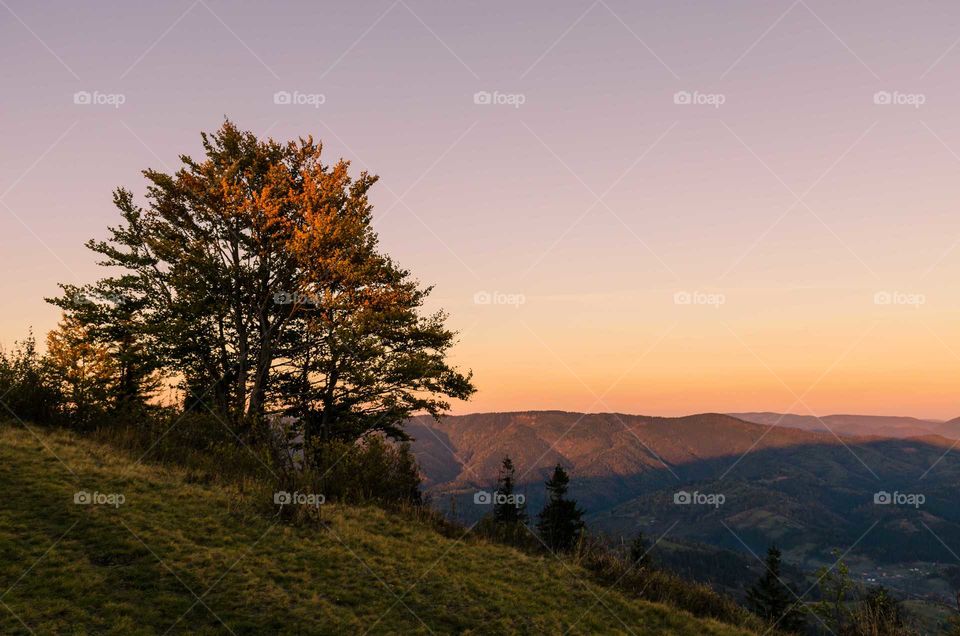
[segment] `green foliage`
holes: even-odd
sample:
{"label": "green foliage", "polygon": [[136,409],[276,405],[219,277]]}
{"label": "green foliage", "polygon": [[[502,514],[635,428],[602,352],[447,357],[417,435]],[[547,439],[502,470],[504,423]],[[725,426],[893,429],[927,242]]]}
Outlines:
{"label": "green foliage", "polygon": [[260,483],[274,492],[281,491],[320,494],[330,501],[359,504],[374,503],[389,507],[403,505],[422,506],[420,470],[408,443],[392,443],[377,434],[353,443],[334,440],[324,443],[310,452],[311,462],[304,465],[294,459],[287,444],[266,426],[251,423],[247,440],[240,440],[216,414],[180,411],[168,409],[151,418],[101,428],[94,434],[99,440],[129,451],[144,461],[177,466],[187,470],[191,480],[204,483]]}
{"label": "green foliage", "polygon": [[308,469],[291,473],[294,481],[289,485],[294,489],[301,489],[305,486],[334,500],[352,503],[411,504],[417,505],[422,504],[420,470],[408,443],[392,443],[377,434],[356,442],[332,441],[320,443],[311,454],[313,461]]}
{"label": "green foliage", "polygon": [[831,568],[824,566],[817,571],[817,580],[819,581],[820,601],[812,606],[813,610],[830,629],[837,633],[841,633],[846,630],[852,621],[852,612],[850,606],[852,600],[850,596],[854,586],[849,574],[849,568],[843,560],[840,551],[835,549],[831,554],[836,560],[835,566]]}
{"label": "green foliage", "polygon": [[802,602],[797,599],[796,595],[781,579],[781,551],[775,546],[770,546],[765,562],[765,571],[761,577],[747,592],[747,605],[753,612],[766,621],[782,630],[795,633],[801,632],[805,625]]}
{"label": "green foliage", "polygon": [[143,323],[145,299],[123,294],[132,282],[129,278],[105,279],[95,284],[81,287],[61,284],[62,296],[46,300],[64,310],[64,322],[82,329],[85,343],[88,347],[106,351],[110,356],[113,374],[108,389],[108,397],[113,411],[130,414],[149,410],[149,401],[160,387],[159,371],[161,367],[158,344],[146,336],[148,331]]}
{"label": "green foliage", "polygon": [[55,423],[61,421],[63,397],[55,380],[55,371],[45,357],[40,355],[37,351],[35,338],[31,332],[25,340],[17,342],[11,352],[0,351],[0,416],[13,417],[22,421],[45,423]]}
{"label": "green foliage", "polygon": [[323,164],[320,145],[309,138],[283,144],[270,140],[264,141],[226,121],[216,133],[202,135],[204,157],[199,161],[183,155],[181,169],[172,174],[146,169],[146,207],[137,204],[131,191],[118,188],[113,199],[122,219],[106,240],[87,242],[112,274],[85,287],[62,286],[65,294],[51,301],[89,329],[93,339],[109,347],[121,370],[117,393],[122,400],[137,402],[150,394],[157,371],[183,378],[185,411],[214,412],[244,439],[270,414],[292,415],[300,421],[308,450],[335,439],[351,442],[378,431],[403,440],[402,423],[415,411],[438,416],[450,408],[448,398],[467,398],[474,391],[469,374],[462,374],[445,362],[456,335],[445,327],[445,313],[423,314],[422,308],[430,291],[379,251],[367,194],[377,178],[364,172],[351,178],[347,161]]}
{"label": "green foliage", "polygon": [[652,558],[650,554],[651,547],[645,537],[642,531],[638,531],[631,542],[629,548],[629,562],[639,569],[648,569],[652,567]]}
{"label": "green foliage", "polygon": [[868,589],[852,612],[850,626],[846,632],[852,636],[898,636],[914,632],[907,631],[902,609],[899,602],[889,594],[888,590],[884,586],[879,586]]}
{"label": "green foliage", "polygon": [[538,519],[537,528],[541,539],[548,548],[554,552],[569,551],[574,547],[584,528],[584,524],[582,520],[583,512],[574,501],[566,498],[569,481],[569,477],[561,465],[557,464],[551,477],[546,483],[547,497],[547,502]]}
{"label": "green foliage", "polygon": [[813,609],[830,629],[839,636],[913,636],[918,633],[907,625],[900,603],[882,586],[870,588],[855,596],[856,586],[849,576],[849,569],[841,558],[839,551],[835,550],[836,565],[832,570],[825,567],[818,572],[822,602],[814,605]]}
{"label": "green foliage", "polygon": [[577,544],[572,556],[574,563],[589,570],[596,580],[620,590],[630,596],[677,607],[699,617],[715,619],[760,633],[768,633],[768,626],[737,603],[733,598],[719,593],[708,585],[691,582],[672,573],[654,568],[639,568],[632,562],[630,554],[610,550],[605,541],[585,534]]}

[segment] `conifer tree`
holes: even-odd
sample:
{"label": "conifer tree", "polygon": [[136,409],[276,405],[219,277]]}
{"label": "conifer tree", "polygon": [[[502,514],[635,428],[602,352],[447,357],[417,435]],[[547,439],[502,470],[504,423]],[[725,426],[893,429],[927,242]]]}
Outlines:
{"label": "conifer tree", "polygon": [[638,531],[630,546],[629,556],[631,565],[636,568],[641,569],[646,569],[652,567],[652,560],[649,553],[650,547],[642,531]]}
{"label": "conifer tree", "polygon": [[781,579],[781,551],[775,546],[770,546],[765,563],[766,568],[764,573],[761,577],[747,592],[747,605],[756,614],[772,624],[776,624],[778,629],[790,632],[799,632],[803,629],[805,622],[802,612],[799,608],[795,596]]}
{"label": "conifer tree", "polygon": [[558,463],[555,468],[552,476],[546,483],[548,502],[539,515],[537,527],[542,541],[554,552],[565,551],[572,549],[584,528],[583,513],[574,500],[566,498],[569,482],[569,478],[562,466]]}
{"label": "conifer tree", "polygon": [[498,476],[496,492],[497,498],[494,502],[493,514],[494,522],[512,525],[527,522],[527,516],[525,503],[517,503],[515,492],[515,469],[509,456],[505,456]]}

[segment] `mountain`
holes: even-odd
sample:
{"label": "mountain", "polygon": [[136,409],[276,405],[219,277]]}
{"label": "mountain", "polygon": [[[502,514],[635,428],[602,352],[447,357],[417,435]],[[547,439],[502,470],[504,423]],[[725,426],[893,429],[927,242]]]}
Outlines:
{"label": "mountain", "polygon": [[942,436],[954,439],[960,439],[960,417],[947,421],[938,423],[933,427],[933,432]]}
{"label": "mountain", "polygon": [[[192,471],[135,463],[136,458],[72,434],[0,423],[0,576],[5,590],[0,608],[0,634],[326,634],[357,633],[388,634],[639,633],[736,635],[748,633],[713,620],[701,620],[670,606],[638,600],[598,584],[579,565],[465,537],[443,535],[430,524],[373,507],[323,506],[323,524],[287,525],[273,519],[273,506],[250,485],[211,483]],[[115,505],[75,505],[75,493],[82,490],[112,498]]]}
{"label": "mountain", "polygon": [[884,437],[905,438],[936,434],[947,437],[960,438],[960,417],[950,426],[945,423],[908,417],[892,416],[848,415],[843,414],[818,417],[810,415],[784,414],[769,412],[750,412],[748,413],[731,413],[730,416],[746,421],[771,426],[780,426],[812,431],[832,431],[838,435],[851,436],[875,435]]}
{"label": "mountain", "polygon": [[[956,483],[960,482],[960,450],[951,452],[956,441],[929,432],[913,438],[855,435],[759,424],[717,413],[668,418],[608,413],[588,414],[548,411],[464,415],[441,419],[415,418],[409,428],[435,505],[469,521],[490,512],[488,504],[474,502],[475,492],[492,490],[502,457],[509,454],[517,468],[517,491],[526,494],[529,511],[535,515],[543,505],[543,482],[554,464],[561,463],[571,475],[571,493],[587,512],[590,527],[616,537],[630,537],[640,529],[649,537],[700,543],[747,555],[764,554],[771,542],[779,545],[792,563],[809,570],[832,562],[829,551],[853,547],[854,572],[866,579],[879,576],[878,568],[918,562],[938,564],[954,563],[953,552],[960,552],[960,509],[957,505]],[[948,591],[917,574],[909,585],[917,594],[944,595]],[[885,505],[887,494],[897,502]]]}

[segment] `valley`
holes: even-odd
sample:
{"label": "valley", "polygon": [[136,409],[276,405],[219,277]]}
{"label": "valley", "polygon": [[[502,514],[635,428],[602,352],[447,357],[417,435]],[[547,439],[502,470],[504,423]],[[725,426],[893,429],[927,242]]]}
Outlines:
{"label": "valley", "polygon": [[[761,570],[758,558],[773,543],[781,548],[799,589],[820,566],[832,565],[831,550],[845,552],[853,576],[865,585],[881,584],[903,592],[903,597],[952,605],[958,581],[948,581],[960,550],[960,512],[953,503],[960,474],[960,455],[952,452],[958,441],[920,429],[921,420],[843,416],[823,418],[843,431],[816,430],[811,421],[795,416],[783,419],[808,428],[774,425],[769,414],[748,414],[762,424],[719,413],[667,418],[607,413],[590,414],[551,411],[480,414],[411,420],[409,428],[434,506],[470,523],[487,513],[490,507],[474,503],[475,492],[494,489],[501,460],[508,454],[517,468],[517,492],[524,492],[529,513],[534,516],[543,504],[543,480],[557,462],[571,474],[571,493],[586,512],[589,527],[615,541],[628,540],[640,530],[650,541],[663,537],[654,553],[673,568],[739,595]],[[879,429],[918,432],[919,436],[857,435],[875,419]]]}

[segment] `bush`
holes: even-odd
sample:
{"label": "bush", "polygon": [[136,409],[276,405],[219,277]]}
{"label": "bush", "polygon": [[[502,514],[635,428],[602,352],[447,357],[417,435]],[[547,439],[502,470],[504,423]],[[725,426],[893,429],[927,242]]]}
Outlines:
{"label": "bush", "polygon": [[613,586],[631,596],[674,606],[687,611],[697,617],[712,618],[742,627],[764,632],[767,627],[733,599],[717,592],[707,585],[686,580],[674,574],[631,561],[629,554],[622,554],[610,549],[601,539],[588,535],[583,535],[574,550],[573,557],[575,562],[588,570],[603,584]]}
{"label": "bush", "polygon": [[310,461],[305,469],[294,473],[297,482],[315,488],[314,492],[321,492],[329,499],[352,503],[375,503],[387,504],[398,503],[421,504],[422,498],[420,490],[421,480],[419,467],[408,443],[397,444],[389,442],[379,435],[373,435],[354,443],[339,441],[331,441],[314,446],[309,453]]}
{"label": "bush", "polygon": [[279,477],[280,468],[270,447],[265,441],[254,436],[242,441],[220,419],[211,413],[183,412],[173,409],[159,409],[155,412],[133,411],[125,418],[118,417],[96,429],[92,435],[99,440],[130,451],[142,461],[176,465],[188,469],[196,481],[223,482],[271,481]]}
{"label": "bush", "polygon": [[498,522],[492,515],[487,515],[474,526],[472,533],[491,542],[515,547],[529,553],[537,553],[545,550],[544,545],[532,530],[525,523],[519,522],[506,524]]}
{"label": "bush", "polygon": [[31,333],[25,340],[17,342],[11,352],[0,351],[0,412],[4,416],[11,415],[21,421],[28,421],[43,424],[59,423],[63,398],[57,389],[57,384],[53,380],[54,373],[46,359],[37,353],[35,339]]}
{"label": "bush", "polygon": [[868,589],[852,612],[850,624],[842,633],[846,636],[910,636],[919,633],[905,625],[903,612],[899,602],[889,594],[886,588],[881,586]]}

